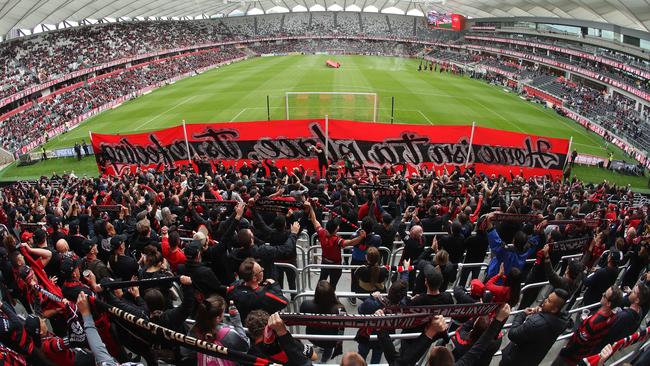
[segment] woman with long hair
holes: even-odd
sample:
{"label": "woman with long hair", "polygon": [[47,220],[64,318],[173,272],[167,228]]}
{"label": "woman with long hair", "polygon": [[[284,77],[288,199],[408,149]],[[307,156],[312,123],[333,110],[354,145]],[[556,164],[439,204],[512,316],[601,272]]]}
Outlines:
{"label": "woman with long hair", "polygon": [[[143,249],[143,255],[141,260],[142,266],[140,270],[139,276],[139,280],[174,276],[169,270],[167,261],[163,258],[162,253],[152,246],[148,246]],[[171,289],[171,282],[169,285],[156,287],[141,285],[140,289],[143,294],[148,288],[157,288],[162,294],[169,294]],[[167,298],[171,300],[171,296]],[[169,301],[170,305],[171,301]]]}
{"label": "woman with long hair", "polygon": [[[326,280],[320,280],[317,285],[313,300],[306,300],[300,305],[300,313],[323,314],[341,314],[345,313],[345,309],[336,296],[334,287]],[[320,363],[325,363],[332,358],[335,348],[341,346],[341,342],[331,341],[312,341],[314,345],[322,349],[321,359]],[[313,327],[306,327],[306,334],[331,335],[336,335],[344,329],[328,329]]]}
{"label": "woman with long hair", "polygon": [[371,247],[367,249],[366,258],[366,263],[367,264],[355,270],[355,276],[358,280],[359,287],[363,292],[372,293],[376,291],[385,292],[385,283],[389,276],[391,270],[400,273],[404,273],[406,274],[413,269],[410,265],[410,260],[405,260],[403,266],[380,266],[381,255],[376,247]]}
{"label": "woman with long hair", "polygon": [[[198,303],[195,325],[189,331],[187,335],[225,347],[229,349],[243,352],[247,352],[250,346],[248,338],[244,329],[238,312],[232,304],[229,310],[230,319],[229,323],[224,323],[225,301],[220,295],[213,295]],[[185,364],[196,364],[198,366],[236,366],[235,362],[226,360],[208,355],[194,352],[193,350],[182,348],[181,352],[184,358]]]}

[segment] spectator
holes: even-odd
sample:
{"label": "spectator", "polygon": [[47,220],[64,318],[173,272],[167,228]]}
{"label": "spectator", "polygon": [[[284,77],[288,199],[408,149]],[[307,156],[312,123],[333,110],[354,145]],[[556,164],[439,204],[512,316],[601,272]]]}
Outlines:
{"label": "spectator", "polygon": [[600,296],[602,296],[608,288],[614,284],[618,275],[618,266],[622,257],[622,253],[617,250],[613,250],[609,253],[606,267],[602,268],[596,270],[585,278],[584,283],[586,287],[583,297],[582,303],[585,305],[590,305],[598,302]]}
{"label": "spectator", "polygon": [[[320,280],[315,290],[313,300],[306,300],[300,305],[300,313],[323,314],[345,314],[345,307],[339,301],[336,296],[334,287],[327,280]],[[320,363],[325,363],[335,356],[335,348],[341,348],[341,343],[334,341],[312,341],[313,344],[321,349]],[[305,331],[309,334],[335,335],[342,331],[337,329],[327,329],[312,327],[307,327]]]}
{"label": "spectator", "polygon": [[[354,246],[361,242],[365,237],[365,233],[361,230],[356,238],[348,240],[344,240],[337,235],[340,222],[335,218],[328,221],[324,229],[317,219],[313,207],[308,203],[304,203],[311,222],[318,235],[322,248],[322,264],[335,265],[341,265],[342,261],[341,253],[341,249],[348,246]],[[322,268],[319,281],[327,280],[328,279],[335,290],[342,273],[342,269],[334,269]]]}
{"label": "spectator", "polygon": [[126,236],[122,235],[117,235],[110,238],[110,243],[112,251],[112,254],[109,259],[109,267],[114,278],[121,280],[129,280],[138,275],[139,266],[136,260],[129,256],[125,256],[126,248]]}
{"label": "spectator", "polygon": [[561,311],[569,297],[569,293],[563,289],[557,288],[546,297],[541,307],[527,308],[522,312],[517,314],[514,319],[508,335],[510,342],[503,351],[502,358],[498,366],[529,364],[534,366],[540,363],[554,344],[558,336],[563,333],[569,323],[568,313]]}
{"label": "spectator", "polygon": [[616,320],[616,315],[613,310],[619,306],[622,300],[622,293],[619,288],[612,286],[605,291],[602,295],[600,303],[600,309],[595,313],[582,321],[565,346],[560,352],[554,363],[561,365],[575,365],[580,360],[585,357],[598,352],[598,347],[611,329]]}
{"label": "spectator", "polygon": [[[513,248],[507,247],[500,237],[499,234],[492,224],[493,215],[488,215],[487,220],[487,226],[488,240],[490,249],[493,253],[493,257],[489,264],[488,268],[487,277],[490,278],[497,274],[499,268],[502,262],[504,265],[504,272],[508,274],[513,267],[523,271],[525,261],[531,254],[535,252],[538,241],[537,235],[529,239],[525,233],[521,231],[516,232],[513,243]],[[543,229],[545,222],[538,226]],[[530,242],[530,246],[526,245]]]}
{"label": "spectator", "polygon": [[[239,313],[235,307],[231,305],[228,310],[229,320],[225,322],[225,301],[220,295],[212,295],[198,304],[195,325],[189,330],[188,335],[240,352],[247,352],[250,346],[248,338],[242,325]],[[237,364],[232,361],[227,361],[209,355],[198,353],[186,348],[181,348],[181,352],[184,358],[186,364],[209,365],[213,363],[221,364],[227,366],[234,366]]]}
{"label": "spectator", "polygon": [[519,303],[519,300],[521,288],[521,271],[517,268],[512,268],[506,277],[504,273],[504,263],[501,263],[500,269],[498,274],[487,281],[486,285],[486,289],[490,291],[494,296],[494,302],[506,302],[512,306],[514,306]]}
{"label": "spectator", "polygon": [[413,268],[408,261],[404,262],[403,266],[379,266],[380,256],[378,249],[375,247],[370,247],[366,255],[366,265],[355,270],[355,277],[359,282],[359,288],[362,290],[357,292],[365,292],[372,293],[376,291],[385,292],[385,283],[388,278],[390,271],[394,271],[398,273],[402,273],[406,274],[413,269]]}
{"label": "spectator", "polygon": [[179,264],[186,264],[186,258],[184,252],[179,248],[180,242],[180,236],[177,231],[172,231],[170,234],[166,226],[161,229],[162,233],[161,242],[162,256],[168,261],[172,272],[177,272]]}
{"label": "spectator", "polygon": [[239,272],[240,281],[235,283],[229,293],[229,298],[232,299],[242,315],[246,318],[252,310],[264,310],[268,313],[273,313],[283,309],[287,306],[288,300],[283,296],[282,289],[277,282],[272,279],[268,279],[264,280],[264,269],[252,258],[248,258],[240,265]]}
{"label": "spectator", "polygon": [[625,300],[629,301],[629,306],[622,309],[616,313],[616,319],[607,334],[601,347],[607,344],[611,344],[632,334],[638,330],[641,324],[643,317],[643,308],[647,306],[650,301],[650,290],[645,284],[640,282],[632,290]]}
{"label": "spectator", "polygon": [[[375,292],[361,303],[358,308],[359,314],[363,314],[370,315],[387,306],[402,306],[406,305],[407,285],[405,281],[399,280],[391,285],[387,295],[383,295],[379,292]],[[381,362],[381,358],[383,351],[381,345],[378,341],[371,341],[368,337],[372,334],[378,334],[372,329],[362,329],[358,330],[355,340],[359,343],[358,350],[359,355],[365,360],[372,349],[371,364],[377,364]]]}
{"label": "spectator", "polygon": [[293,338],[286,328],[280,316],[276,313],[270,316],[268,313],[262,310],[253,310],[246,319],[246,326],[251,336],[251,343],[250,354],[290,366],[296,366],[311,365],[311,361],[317,360],[317,356],[311,346],[303,345],[300,341]]}

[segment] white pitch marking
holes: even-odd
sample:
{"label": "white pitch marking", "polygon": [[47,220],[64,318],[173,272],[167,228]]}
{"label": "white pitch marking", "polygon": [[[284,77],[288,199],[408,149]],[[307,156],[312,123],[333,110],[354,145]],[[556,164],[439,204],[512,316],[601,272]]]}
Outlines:
{"label": "white pitch marking", "polygon": [[153,121],[166,113],[184,104],[192,99],[196,98],[198,96],[194,95],[196,96],[191,96],[187,98],[181,102],[160,113],[152,118],[146,121],[140,125],[135,128],[135,130],[139,130],[142,127]]}
{"label": "white pitch marking", "polygon": [[236,115],[229,121],[232,122],[244,112],[248,109],[250,108],[245,108],[243,109]]}
{"label": "white pitch marking", "polygon": [[434,125],[434,123],[423,113],[419,110],[416,111],[420,113],[420,115],[421,115],[432,125]]}

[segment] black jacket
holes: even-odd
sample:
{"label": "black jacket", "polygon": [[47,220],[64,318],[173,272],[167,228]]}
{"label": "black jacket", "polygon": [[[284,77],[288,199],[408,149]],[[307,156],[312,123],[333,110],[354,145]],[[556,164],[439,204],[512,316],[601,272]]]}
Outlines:
{"label": "black jacket", "polygon": [[[425,354],[430,347],[433,341],[442,337],[429,338],[424,334],[413,341],[408,343],[408,348],[402,345],[398,359],[397,353],[393,344],[386,332],[381,332],[379,338],[387,361],[390,366],[410,366],[415,365],[420,358]],[[459,359],[455,363],[456,366],[471,366],[476,364],[491,343],[500,331],[504,323],[493,319],[490,325],[482,335],[466,353]],[[446,332],[442,338],[448,341]]]}
{"label": "black jacket", "polygon": [[238,248],[233,250],[230,257],[233,270],[238,271],[240,265],[246,258],[251,257],[255,259],[265,270],[265,278],[277,278],[276,268],[274,264],[275,260],[289,258],[295,256],[297,235],[291,233],[284,244],[275,246],[263,244],[256,244],[248,248]]}
{"label": "black jacket", "polygon": [[449,254],[449,258],[450,262],[455,263],[460,263],[463,261],[464,253],[464,243],[465,239],[461,234],[456,236],[450,235],[446,235],[440,238],[439,242],[442,249],[446,250]]}
{"label": "black jacket", "polygon": [[538,365],[544,358],[555,342],[557,338],[566,328],[569,322],[568,314],[564,313],[557,315],[545,313],[538,313],[531,315],[527,319],[524,313],[518,313],[514,319],[508,335],[510,342],[503,351],[502,358],[499,366],[516,365]]}
{"label": "black jacket", "polygon": [[222,284],[212,270],[208,267],[200,263],[189,261],[185,264],[178,265],[178,275],[186,275],[191,277],[194,288],[201,293],[206,298],[214,294],[217,294],[223,297],[226,296],[227,287]]}
{"label": "black jacket", "polygon": [[463,246],[466,251],[464,263],[479,263],[485,261],[486,253],[488,249],[488,242],[487,235],[483,232],[479,232],[466,238],[465,238]]}
{"label": "black jacket", "polygon": [[288,331],[285,335],[276,337],[276,341],[272,344],[268,345],[263,342],[256,344],[252,344],[249,353],[259,357],[268,359],[275,362],[282,362],[286,366],[310,366],[313,364],[307,354],[311,355],[314,352],[312,347],[304,345],[300,341],[293,338],[291,334]]}
{"label": "black jacket", "polygon": [[587,288],[583,296],[583,305],[590,305],[599,302],[603,294],[608,288],[614,284],[618,275],[618,270],[615,268],[608,267],[600,268],[585,278],[584,284]]}
{"label": "black jacket", "polygon": [[234,301],[236,307],[241,315],[242,319],[246,319],[247,316],[251,311],[260,309],[272,314],[285,308],[288,304],[288,300],[283,296],[282,289],[278,283],[268,284],[262,285],[255,290],[248,286],[241,280],[228,290],[228,298]]}

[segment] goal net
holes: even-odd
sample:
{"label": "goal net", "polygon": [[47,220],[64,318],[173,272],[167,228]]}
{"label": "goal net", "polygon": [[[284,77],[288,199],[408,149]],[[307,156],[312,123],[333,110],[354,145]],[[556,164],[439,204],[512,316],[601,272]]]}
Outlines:
{"label": "goal net", "polygon": [[285,107],[286,119],[323,119],[327,114],[329,118],[336,119],[343,119],[361,121],[377,121],[378,98],[376,93],[348,92],[285,92]]}

